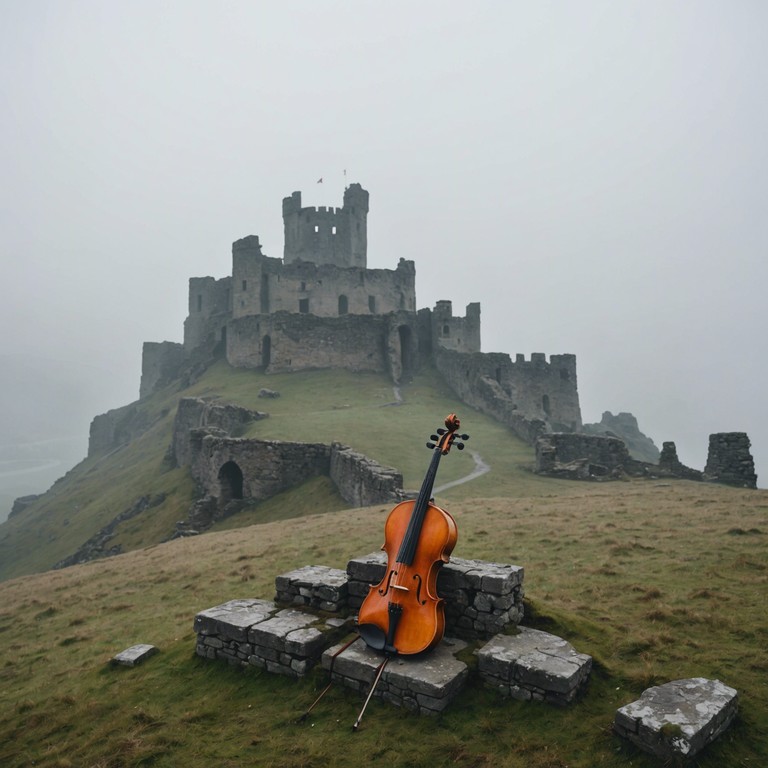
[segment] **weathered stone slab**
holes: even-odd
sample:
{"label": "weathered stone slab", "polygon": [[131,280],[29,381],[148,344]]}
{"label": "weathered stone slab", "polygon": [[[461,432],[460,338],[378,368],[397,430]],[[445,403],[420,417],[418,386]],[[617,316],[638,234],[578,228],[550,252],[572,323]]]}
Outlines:
{"label": "weathered stone slab", "polygon": [[199,634],[223,635],[231,639],[243,641],[247,639],[248,629],[255,624],[265,620],[277,610],[275,604],[270,601],[258,599],[235,599],[203,611],[197,614],[194,621],[194,630]]}
{"label": "weathered stone slab", "polygon": [[692,757],[727,729],[738,711],[738,695],[736,690],[719,681],[702,678],[691,678],[674,681],[645,690],[639,699],[618,709],[614,721],[614,730],[645,751],[663,758],[678,757]]}
{"label": "weathered stone slab", "polygon": [[536,699],[564,706],[573,701],[581,688],[587,681],[591,668],[592,660],[590,656],[578,652],[566,641],[552,634],[520,626],[518,635],[497,635],[477,652],[480,678],[497,688],[504,694],[520,700]]}
{"label": "weathered stone slab", "polygon": [[[453,655],[466,646],[464,641],[445,639],[432,651],[417,656],[393,657],[388,663],[376,688],[374,695],[395,705],[424,714],[434,714],[446,708],[464,686],[468,673],[467,665]],[[361,640],[354,643],[333,659],[342,646],[335,646],[324,652],[321,663],[325,669],[329,669],[333,680],[362,693],[367,693],[375,677],[376,670],[386,658],[369,647]]]}
{"label": "weathered stone slab", "polygon": [[276,577],[275,581],[276,595],[275,600],[278,602],[304,606],[337,613],[347,608],[348,586],[348,577],[345,571],[325,566],[314,565],[303,567]]}
{"label": "weathered stone slab", "polygon": [[112,658],[111,663],[128,666],[134,666],[142,662],[152,655],[157,653],[158,649],[154,646],[149,644],[137,644],[119,653]]}

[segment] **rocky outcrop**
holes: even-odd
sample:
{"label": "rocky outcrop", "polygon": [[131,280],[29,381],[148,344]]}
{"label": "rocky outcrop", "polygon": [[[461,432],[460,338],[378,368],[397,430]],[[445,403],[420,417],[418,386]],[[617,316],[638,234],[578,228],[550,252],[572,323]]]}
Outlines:
{"label": "rocky outcrop", "polygon": [[627,446],[630,456],[636,460],[654,464],[658,463],[660,453],[653,440],[642,433],[639,429],[636,417],[629,412],[621,412],[614,416],[610,411],[605,411],[599,423],[584,424],[582,430],[585,434],[617,437],[624,441]]}
{"label": "rocky outcrop", "polygon": [[110,546],[109,542],[113,537],[119,524],[140,514],[152,507],[160,505],[165,499],[165,494],[158,494],[153,496],[145,495],[141,497],[129,508],[123,511],[87,541],[72,555],[63,559],[55,564],[53,568],[58,569],[82,563],[101,558],[119,554],[123,551],[119,545]]}

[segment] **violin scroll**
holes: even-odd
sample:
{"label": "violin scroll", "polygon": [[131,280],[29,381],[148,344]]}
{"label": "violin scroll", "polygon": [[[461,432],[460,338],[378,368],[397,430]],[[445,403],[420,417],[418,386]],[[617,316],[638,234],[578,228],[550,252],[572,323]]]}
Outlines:
{"label": "violin scroll", "polygon": [[436,430],[437,434],[429,437],[432,442],[425,443],[429,449],[439,448],[441,454],[446,456],[455,442],[457,450],[463,450],[464,446],[464,442],[456,442],[456,438],[465,441],[469,439],[469,434],[456,434],[460,426],[460,421],[456,414],[452,413],[445,418],[445,429],[439,428]]}

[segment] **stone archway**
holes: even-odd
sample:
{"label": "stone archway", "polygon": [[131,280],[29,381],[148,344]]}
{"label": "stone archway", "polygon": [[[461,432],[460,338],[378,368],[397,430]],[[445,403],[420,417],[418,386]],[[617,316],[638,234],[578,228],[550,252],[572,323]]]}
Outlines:
{"label": "stone archway", "polygon": [[219,487],[220,491],[219,496],[219,503],[220,509],[224,507],[231,501],[237,499],[243,499],[243,474],[238,464],[233,461],[227,461],[220,469],[218,475]]}

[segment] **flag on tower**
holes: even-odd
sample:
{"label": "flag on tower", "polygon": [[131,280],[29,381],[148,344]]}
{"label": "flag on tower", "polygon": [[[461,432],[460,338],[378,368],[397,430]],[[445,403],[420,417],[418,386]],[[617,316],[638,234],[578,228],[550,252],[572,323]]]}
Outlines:
{"label": "flag on tower", "polygon": [[320,177],[317,182],[318,183],[323,183],[323,179],[324,178]]}

